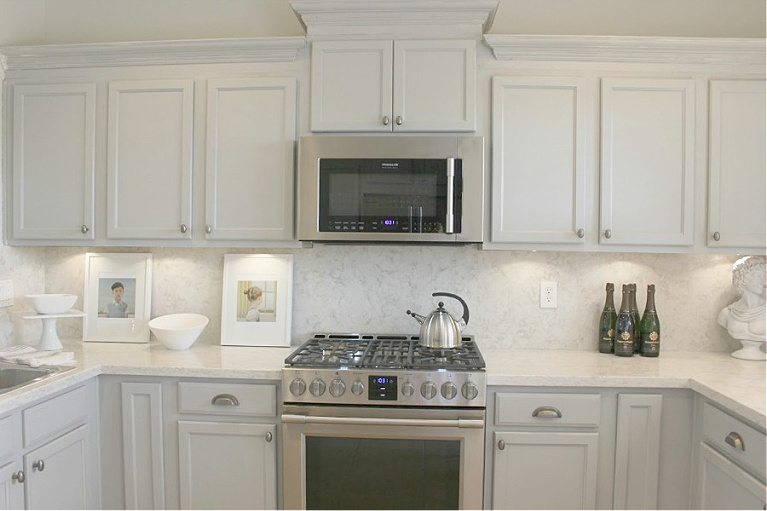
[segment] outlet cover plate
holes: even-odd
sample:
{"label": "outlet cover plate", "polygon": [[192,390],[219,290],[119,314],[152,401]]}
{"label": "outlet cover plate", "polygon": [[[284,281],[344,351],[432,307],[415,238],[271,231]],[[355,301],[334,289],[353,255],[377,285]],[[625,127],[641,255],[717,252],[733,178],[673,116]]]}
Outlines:
{"label": "outlet cover plate", "polygon": [[557,308],[557,281],[541,281],[540,294],[540,308]]}

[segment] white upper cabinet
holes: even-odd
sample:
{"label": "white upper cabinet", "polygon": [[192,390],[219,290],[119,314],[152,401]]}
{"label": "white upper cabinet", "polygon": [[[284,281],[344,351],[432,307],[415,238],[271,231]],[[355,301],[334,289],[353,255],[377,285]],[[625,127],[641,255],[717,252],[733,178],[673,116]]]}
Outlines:
{"label": "white upper cabinet", "polygon": [[204,229],[206,237],[213,240],[293,240],[293,226],[294,149],[296,136],[296,80],[292,78],[240,78],[208,80],[207,116],[206,185],[206,223]]}
{"label": "white upper cabinet", "polygon": [[578,78],[554,77],[494,77],[492,88],[492,121],[493,145],[491,242],[583,244],[585,236],[584,151],[585,80]]}
{"label": "white upper cabinet", "polygon": [[713,247],[752,248],[765,249],[765,179],[767,164],[765,157],[765,141],[767,137],[765,129],[765,80],[714,80],[710,82],[709,171],[709,189],[707,246]]}
{"label": "white upper cabinet", "polygon": [[387,41],[319,41],[312,44],[311,81],[311,131],[420,132],[469,132],[475,130],[476,116],[476,42],[472,40],[401,40]]}
{"label": "white upper cabinet", "polygon": [[600,208],[600,243],[623,245],[656,245],[689,246],[693,244],[693,210],[695,134],[695,81],[690,79],[618,78],[602,78]]}
{"label": "white upper cabinet", "polygon": [[193,82],[189,80],[153,80],[149,81],[122,81],[109,83],[109,112],[107,142],[108,149],[107,180],[107,239],[191,239],[193,99]]}
{"label": "white upper cabinet", "polygon": [[96,85],[92,83],[78,84],[14,85],[13,90],[12,173],[13,195],[12,237],[21,240],[92,240],[94,235],[95,120],[96,102]]}

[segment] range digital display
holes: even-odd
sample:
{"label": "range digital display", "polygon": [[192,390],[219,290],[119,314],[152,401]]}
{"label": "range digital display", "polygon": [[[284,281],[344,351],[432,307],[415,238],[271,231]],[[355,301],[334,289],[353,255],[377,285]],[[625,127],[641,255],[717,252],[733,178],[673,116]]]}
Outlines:
{"label": "range digital display", "polygon": [[395,376],[369,375],[368,380],[369,400],[397,401],[397,377]]}

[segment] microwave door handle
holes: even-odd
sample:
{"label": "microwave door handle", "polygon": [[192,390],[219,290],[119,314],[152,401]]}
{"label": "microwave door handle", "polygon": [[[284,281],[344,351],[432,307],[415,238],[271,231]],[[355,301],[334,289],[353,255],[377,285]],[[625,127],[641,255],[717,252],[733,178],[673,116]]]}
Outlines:
{"label": "microwave door handle", "polygon": [[455,158],[447,158],[447,194],[446,221],[445,230],[446,234],[454,234],[454,228],[455,205],[454,201],[455,185]]}

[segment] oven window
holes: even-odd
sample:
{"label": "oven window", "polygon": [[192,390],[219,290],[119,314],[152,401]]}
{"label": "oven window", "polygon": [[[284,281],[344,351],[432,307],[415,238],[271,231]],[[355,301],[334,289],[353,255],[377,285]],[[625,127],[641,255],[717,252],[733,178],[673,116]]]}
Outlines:
{"label": "oven window", "polygon": [[459,499],[460,457],[460,441],[314,437],[306,436],[306,509],[458,509]]}

